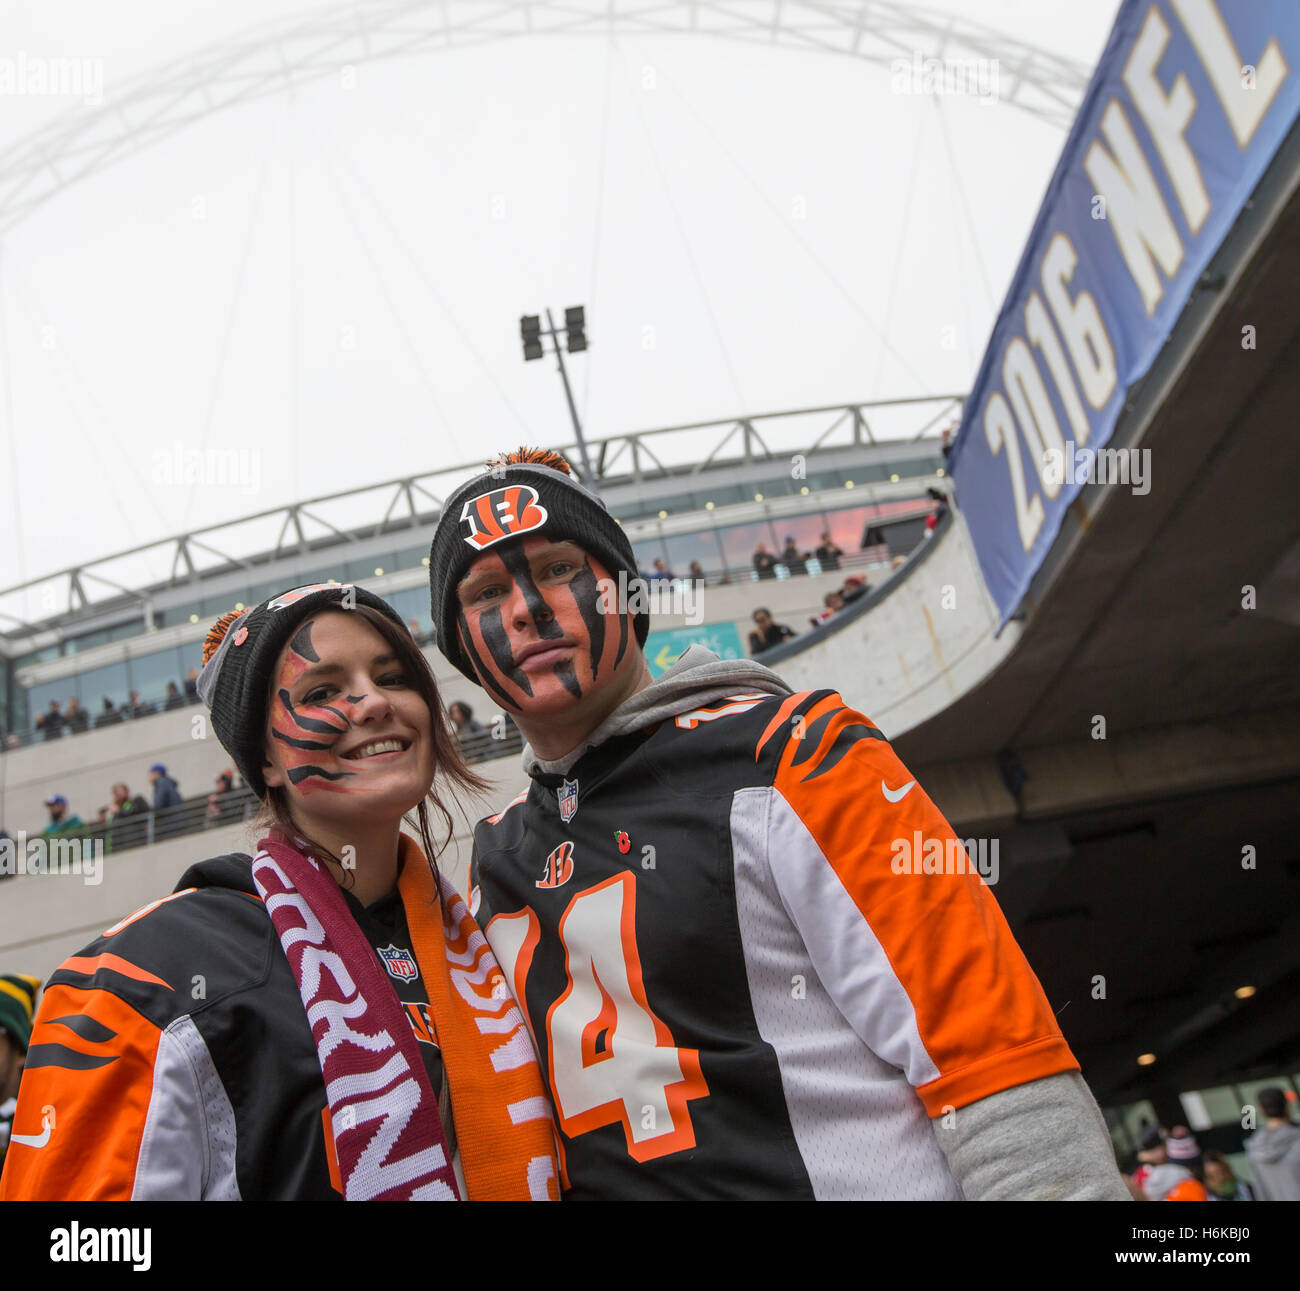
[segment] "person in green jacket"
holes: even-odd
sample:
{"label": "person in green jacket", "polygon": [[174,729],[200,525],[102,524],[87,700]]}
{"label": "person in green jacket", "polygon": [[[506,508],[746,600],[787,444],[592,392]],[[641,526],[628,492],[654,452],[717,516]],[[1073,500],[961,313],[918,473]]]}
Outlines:
{"label": "person in green jacket", "polygon": [[41,832],[42,836],[47,836],[72,832],[84,828],[83,823],[79,817],[69,811],[66,797],[60,794],[44,801],[50,813],[50,821]]}

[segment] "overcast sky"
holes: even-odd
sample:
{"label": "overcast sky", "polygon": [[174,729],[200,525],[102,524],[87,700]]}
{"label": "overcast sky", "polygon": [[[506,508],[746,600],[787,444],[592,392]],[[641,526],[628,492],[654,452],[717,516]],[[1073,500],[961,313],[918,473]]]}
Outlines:
{"label": "overcast sky", "polygon": [[[461,463],[522,441],[566,443],[572,435],[553,359],[524,365],[518,338],[519,314],[585,304],[592,350],[572,360],[577,403],[589,436],[789,408],[967,390],[1065,136],[1062,128],[1003,104],[892,93],[890,72],[844,56],[716,39],[619,33],[609,36],[536,36],[360,64],[346,85],[338,74],[208,115],[56,195],[0,237],[1,587],[172,534],[316,495]],[[0,22],[0,72],[55,58],[91,59],[102,72],[104,105],[142,75],[162,81],[186,60],[298,16],[337,14],[339,2],[35,0],[6,6]],[[1091,66],[1102,51],[1117,0],[933,0],[928,11],[945,9]],[[0,151],[49,122],[104,110],[72,98],[12,91],[0,116]],[[188,449],[230,449],[230,480],[187,484],[168,475]],[[8,614],[40,614],[35,596],[0,598]],[[167,575],[159,559],[131,576]]]}

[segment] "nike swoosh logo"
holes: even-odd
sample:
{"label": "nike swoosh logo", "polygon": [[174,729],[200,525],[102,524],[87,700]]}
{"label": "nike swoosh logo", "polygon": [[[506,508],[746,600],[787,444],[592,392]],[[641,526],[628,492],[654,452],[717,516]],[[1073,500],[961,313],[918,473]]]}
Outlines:
{"label": "nike swoosh logo", "polygon": [[49,1141],[51,1134],[50,1118],[46,1117],[43,1121],[43,1132],[39,1135],[22,1135],[15,1133],[10,1134],[10,1143],[28,1146],[39,1149],[44,1147]]}
{"label": "nike swoosh logo", "polygon": [[889,802],[894,803],[901,801],[916,784],[916,780],[911,780],[896,790],[891,790],[883,780],[881,783],[882,793]]}

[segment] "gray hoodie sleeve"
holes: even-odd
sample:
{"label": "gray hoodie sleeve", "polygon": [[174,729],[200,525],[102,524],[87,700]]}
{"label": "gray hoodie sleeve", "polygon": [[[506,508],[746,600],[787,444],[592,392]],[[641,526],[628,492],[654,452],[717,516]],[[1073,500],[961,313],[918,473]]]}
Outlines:
{"label": "gray hoodie sleeve", "polygon": [[1109,1134],[1096,1103],[1079,1072],[1063,1072],[1007,1089],[930,1122],[951,1170],[967,1200],[1132,1200],[1115,1162]]}

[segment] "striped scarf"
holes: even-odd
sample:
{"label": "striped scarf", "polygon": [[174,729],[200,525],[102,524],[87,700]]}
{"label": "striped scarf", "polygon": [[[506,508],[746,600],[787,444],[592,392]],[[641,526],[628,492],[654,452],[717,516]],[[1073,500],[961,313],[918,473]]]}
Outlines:
{"label": "striped scarf", "polygon": [[[252,873],[295,978],[317,1047],[344,1196],[348,1200],[455,1200],[461,1197],[438,1107],[411,1027],[377,956],[350,913],[337,884],[322,865],[277,832],[260,842]],[[416,958],[428,990],[430,1008],[451,1096],[465,1185],[471,1199],[512,1200],[558,1196],[554,1133],[531,1038],[489,947],[460,897],[430,866],[414,839],[401,835],[399,888]]]}

